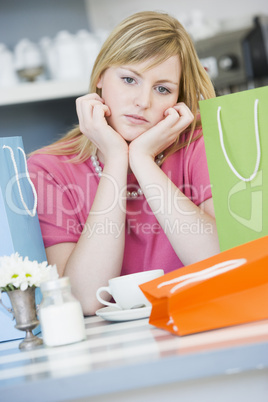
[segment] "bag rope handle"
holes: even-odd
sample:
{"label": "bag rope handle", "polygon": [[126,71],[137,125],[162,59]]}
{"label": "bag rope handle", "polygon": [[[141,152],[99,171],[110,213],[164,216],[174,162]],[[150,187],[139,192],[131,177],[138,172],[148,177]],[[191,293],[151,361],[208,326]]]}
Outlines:
{"label": "bag rope handle", "polygon": [[223,153],[228,164],[230,168],[237,177],[241,180],[245,182],[249,182],[253,180],[256,176],[259,168],[261,155],[260,142],[258,124],[258,104],[259,100],[257,99],[256,98],[254,105],[254,122],[255,132],[257,151],[257,155],[255,167],[254,172],[247,178],[246,178],[239,174],[232,164],[228,156],[224,145],[222,127],[220,117],[221,106],[218,107],[217,113],[218,131],[219,129],[220,142]]}
{"label": "bag rope handle", "polygon": [[25,209],[30,216],[33,217],[36,215],[37,203],[37,195],[35,187],[30,178],[27,166],[27,162],[26,157],[24,150],[20,147],[17,148],[21,151],[22,155],[23,154],[25,166],[25,171],[26,177],[32,189],[34,197],[34,205],[32,211],[30,210],[29,209],[24,200],[19,180],[19,175],[17,165],[15,159],[14,153],[11,147],[6,145],[3,145],[3,149],[8,149],[10,152],[11,159],[14,167],[18,189],[21,200],[22,203]]}
{"label": "bag rope handle", "polygon": [[170,293],[174,293],[177,290],[191,283],[196,282],[203,281],[219,275],[239,267],[248,261],[244,258],[239,258],[241,259],[230,260],[219,263],[213,266],[197,272],[189,274],[184,275],[177,278],[172,279],[172,280],[160,283],[157,287],[158,288],[172,284],[179,283],[173,287],[170,291]]}

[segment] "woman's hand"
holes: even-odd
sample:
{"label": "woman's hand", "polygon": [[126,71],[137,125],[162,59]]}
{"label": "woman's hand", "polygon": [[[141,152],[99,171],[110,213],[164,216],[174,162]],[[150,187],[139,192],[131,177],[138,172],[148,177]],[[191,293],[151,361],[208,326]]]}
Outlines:
{"label": "woman's hand", "polygon": [[154,159],[158,154],[166,149],[175,142],[181,132],[183,132],[192,122],[194,118],[193,114],[185,104],[181,102],[170,108],[165,111],[163,120],[138,137],[131,143],[129,148],[130,158],[130,163],[133,156],[136,155],[148,155]]}
{"label": "woman's hand", "polygon": [[76,106],[80,130],[98,149],[104,157],[105,161],[110,155],[114,157],[121,151],[124,152],[128,152],[128,148],[127,144],[119,134],[107,123],[106,119],[111,113],[109,107],[104,104],[104,100],[96,93],[92,93],[78,98],[76,101]]}

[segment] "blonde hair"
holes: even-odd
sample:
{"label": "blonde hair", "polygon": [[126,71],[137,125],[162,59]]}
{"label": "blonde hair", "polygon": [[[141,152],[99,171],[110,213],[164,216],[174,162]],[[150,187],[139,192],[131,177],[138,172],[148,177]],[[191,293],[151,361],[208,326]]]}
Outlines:
{"label": "blonde hair", "polygon": [[[89,93],[97,92],[101,96],[101,90],[97,88],[98,79],[108,67],[139,63],[148,60],[152,60],[150,67],[157,65],[173,56],[178,55],[181,65],[181,76],[178,102],[184,102],[190,109],[195,117],[191,125],[188,129],[189,134],[186,142],[180,144],[179,139],[166,151],[166,157],[196,139],[193,135],[194,130],[201,125],[198,115],[198,101],[215,96],[214,88],[204,68],[200,62],[191,39],[189,35],[179,21],[168,14],[151,11],[144,11],[130,16],[121,22],[111,33],[103,45],[95,61],[91,75]],[[70,160],[77,163],[85,161],[88,157],[96,152],[96,147],[81,132],[78,125],[63,137],[41,151],[45,153],[75,156]]]}

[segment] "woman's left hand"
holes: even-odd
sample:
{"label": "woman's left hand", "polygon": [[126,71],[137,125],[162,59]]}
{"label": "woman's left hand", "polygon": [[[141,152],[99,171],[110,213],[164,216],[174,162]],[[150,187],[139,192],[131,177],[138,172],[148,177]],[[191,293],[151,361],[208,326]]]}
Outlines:
{"label": "woman's left hand", "polygon": [[175,142],[181,132],[182,132],[192,123],[194,116],[188,107],[182,102],[181,102],[165,111],[163,120],[158,123],[142,134],[133,141],[131,143],[129,147],[130,163],[131,165],[131,159],[134,155],[147,155],[154,159],[156,155],[157,155],[166,149]]}

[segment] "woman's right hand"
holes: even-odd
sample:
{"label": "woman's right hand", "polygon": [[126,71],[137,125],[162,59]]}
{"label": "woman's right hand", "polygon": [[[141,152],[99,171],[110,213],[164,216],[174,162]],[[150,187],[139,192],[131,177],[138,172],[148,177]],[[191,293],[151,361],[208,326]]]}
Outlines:
{"label": "woman's right hand", "polygon": [[115,155],[121,152],[128,152],[128,146],[125,140],[107,123],[106,119],[111,113],[109,107],[104,104],[104,100],[96,93],[93,93],[77,98],[76,103],[76,108],[79,121],[79,126],[80,130],[99,150],[104,157],[105,161],[111,154],[114,158]]}

